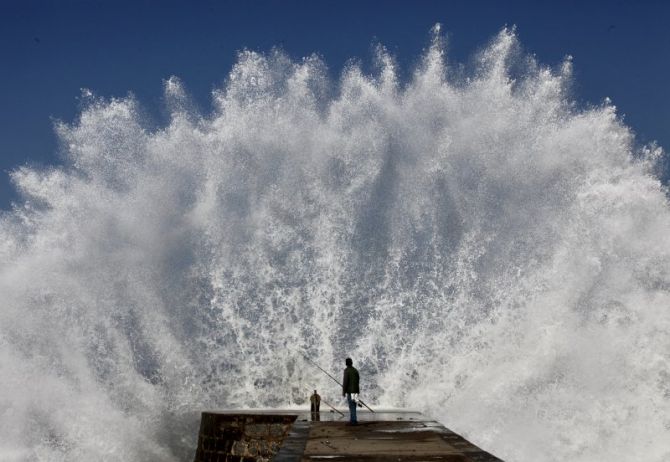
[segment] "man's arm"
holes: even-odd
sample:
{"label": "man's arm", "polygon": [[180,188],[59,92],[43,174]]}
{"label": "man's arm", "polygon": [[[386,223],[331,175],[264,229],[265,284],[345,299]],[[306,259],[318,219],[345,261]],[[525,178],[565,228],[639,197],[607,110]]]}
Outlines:
{"label": "man's arm", "polygon": [[356,392],[359,393],[360,393],[360,378],[359,373],[357,369],[354,370],[355,374]]}
{"label": "man's arm", "polygon": [[346,395],[346,391],[348,388],[348,376],[347,369],[345,369],[343,376],[343,382],[342,380],[343,386],[343,390],[342,395],[344,396]]}

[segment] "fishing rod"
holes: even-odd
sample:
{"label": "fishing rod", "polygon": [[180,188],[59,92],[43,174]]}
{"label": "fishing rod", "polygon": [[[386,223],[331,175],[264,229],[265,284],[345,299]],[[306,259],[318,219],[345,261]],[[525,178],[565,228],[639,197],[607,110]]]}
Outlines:
{"label": "fishing rod", "polygon": [[[314,366],[316,367],[334,381],[341,387],[343,387],[343,385],[334,377],[305,355],[306,354],[301,353],[304,358],[305,359]],[[376,412],[373,410],[359,398],[358,401],[360,403],[366,408],[373,413]]]}
{"label": "fishing rod", "polygon": [[[321,401],[325,403],[327,405],[334,411],[338,413],[342,416],[344,416],[344,413],[337,409],[325,400],[326,399],[321,398]],[[304,388],[308,389],[310,388],[306,387]]]}

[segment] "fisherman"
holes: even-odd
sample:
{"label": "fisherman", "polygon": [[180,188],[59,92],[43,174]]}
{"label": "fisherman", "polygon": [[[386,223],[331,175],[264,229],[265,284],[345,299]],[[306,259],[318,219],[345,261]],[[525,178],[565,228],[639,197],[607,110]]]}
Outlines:
{"label": "fisherman", "polygon": [[351,358],[346,358],[345,364],[347,366],[344,371],[343,378],[343,396],[346,396],[350,412],[350,420],[349,425],[357,425],[356,408],[357,404],[356,399],[359,392],[359,374],[357,369],[352,366],[353,362]]}
{"label": "fisherman", "polygon": [[311,407],[311,416],[313,421],[320,421],[320,406],[321,398],[316,389],[314,392],[310,397]]}

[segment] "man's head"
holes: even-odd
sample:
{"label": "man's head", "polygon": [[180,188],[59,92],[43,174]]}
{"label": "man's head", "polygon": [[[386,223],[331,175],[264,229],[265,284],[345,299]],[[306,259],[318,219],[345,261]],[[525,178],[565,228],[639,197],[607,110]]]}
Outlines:
{"label": "man's head", "polygon": [[353,362],[351,358],[346,358],[345,362],[346,366],[352,366]]}
{"label": "man's head", "polygon": [[314,390],[314,394],[317,394],[317,390]]}

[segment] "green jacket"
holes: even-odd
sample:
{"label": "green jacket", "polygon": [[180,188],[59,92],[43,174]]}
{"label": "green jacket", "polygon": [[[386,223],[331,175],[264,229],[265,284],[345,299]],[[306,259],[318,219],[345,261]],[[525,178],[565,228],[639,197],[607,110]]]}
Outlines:
{"label": "green jacket", "polygon": [[352,366],[345,367],[343,378],[343,396],[347,393],[360,393],[359,388],[359,374],[356,368]]}

